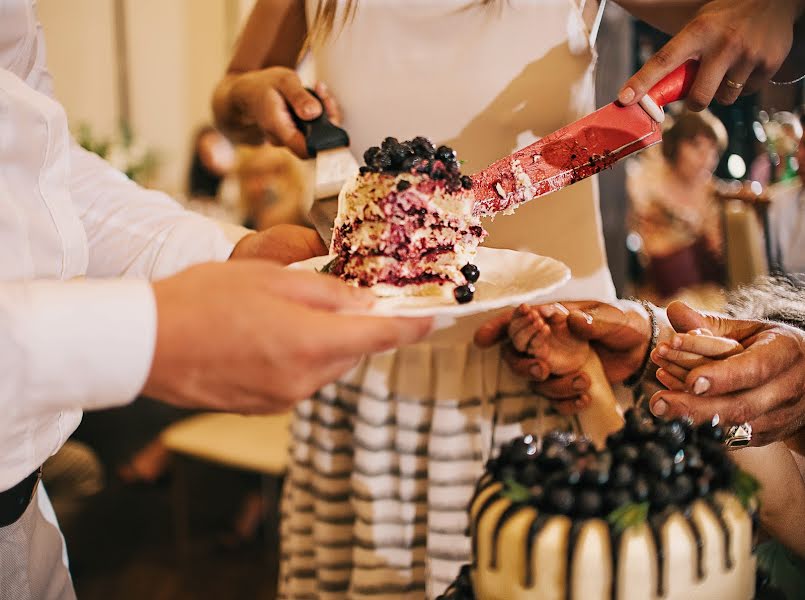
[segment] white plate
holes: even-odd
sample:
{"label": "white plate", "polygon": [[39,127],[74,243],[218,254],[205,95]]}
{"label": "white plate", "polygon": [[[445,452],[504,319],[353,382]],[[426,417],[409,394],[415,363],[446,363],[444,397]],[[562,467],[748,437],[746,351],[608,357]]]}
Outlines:
{"label": "white plate", "polygon": [[[475,284],[476,290],[473,301],[466,304],[458,304],[454,299],[434,296],[408,297],[380,297],[371,310],[371,314],[411,317],[434,316],[454,318],[534,301],[550,293],[569,280],[571,272],[565,264],[557,260],[527,252],[480,247],[474,261],[480,271],[480,280]],[[331,260],[332,256],[321,256],[293,264],[288,268],[304,270],[319,270]]]}

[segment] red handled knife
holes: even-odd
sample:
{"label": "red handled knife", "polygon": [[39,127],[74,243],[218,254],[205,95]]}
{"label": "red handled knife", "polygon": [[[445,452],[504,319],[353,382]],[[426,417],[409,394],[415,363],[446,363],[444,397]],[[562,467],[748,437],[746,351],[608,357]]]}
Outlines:
{"label": "red handled knife", "polygon": [[496,162],[472,176],[474,193],[476,200],[475,213],[484,216],[492,216],[501,212],[511,212],[520,204],[561,189],[588,177],[612,165],[621,159],[660,142],[662,138],[661,123],[664,117],[662,107],[687,96],[698,70],[698,61],[688,61],[655,85],[640,103],[627,107],[612,103],[583,118]]}

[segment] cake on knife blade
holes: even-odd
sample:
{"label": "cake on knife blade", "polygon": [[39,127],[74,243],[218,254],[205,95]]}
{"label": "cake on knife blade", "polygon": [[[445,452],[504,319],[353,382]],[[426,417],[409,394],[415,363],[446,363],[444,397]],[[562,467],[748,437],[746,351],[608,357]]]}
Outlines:
{"label": "cake on knife blade", "polygon": [[476,199],[475,213],[484,216],[493,216],[499,213],[510,214],[521,204],[563,188],[597,173],[624,158],[660,142],[663,136],[660,125],[663,118],[662,107],[686,96],[695,78],[698,68],[698,62],[688,61],[655,85],[641,103],[626,107],[613,103],[553,133],[472,175],[473,189]]}
{"label": "cake on knife blade", "polygon": [[389,136],[378,146],[369,148],[364,155],[365,164],[358,173],[341,191],[330,252],[334,257],[327,270],[354,285],[372,288],[378,296],[443,296],[463,303],[472,300],[479,273],[473,262],[477,248],[486,235],[478,216],[473,214],[474,200],[470,178],[462,176],[455,152],[446,146],[436,148],[424,136],[401,142]]}

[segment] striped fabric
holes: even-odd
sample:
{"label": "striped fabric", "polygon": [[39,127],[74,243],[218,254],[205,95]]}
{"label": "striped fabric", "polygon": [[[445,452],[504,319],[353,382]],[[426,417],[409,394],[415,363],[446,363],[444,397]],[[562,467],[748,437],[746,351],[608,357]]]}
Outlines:
{"label": "striped fabric", "polygon": [[482,351],[467,343],[438,348],[425,344],[367,358],[348,376],[298,406],[293,427],[292,457],[283,496],[282,551],[279,597],[286,600],[399,599],[435,598],[455,577],[461,564],[469,562],[470,546],[466,509],[491,447],[523,433],[571,426],[555,414],[500,362],[498,349]]}

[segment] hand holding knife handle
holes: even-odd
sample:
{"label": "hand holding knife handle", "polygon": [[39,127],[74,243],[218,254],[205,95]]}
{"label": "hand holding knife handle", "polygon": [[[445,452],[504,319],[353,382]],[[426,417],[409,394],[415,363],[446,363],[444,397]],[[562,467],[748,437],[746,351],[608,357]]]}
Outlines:
{"label": "hand holding knife handle", "polygon": [[659,82],[639,101],[639,105],[658,123],[663,123],[665,114],[662,108],[666,105],[686,97],[694,82],[698,71],[699,65],[698,61],[689,60],[669,74]]}
{"label": "hand holding knife handle", "polygon": [[322,105],[321,115],[311,120],[303,120],[290,109],[297,127],[303,134],[305,138],[308,155],[314,159],[320,151],[350,146],[350,140],[346,131],[331,122],[324,109],[324,105],[318,95],[311,89],[307,88],[308,92],[316,98]]}

